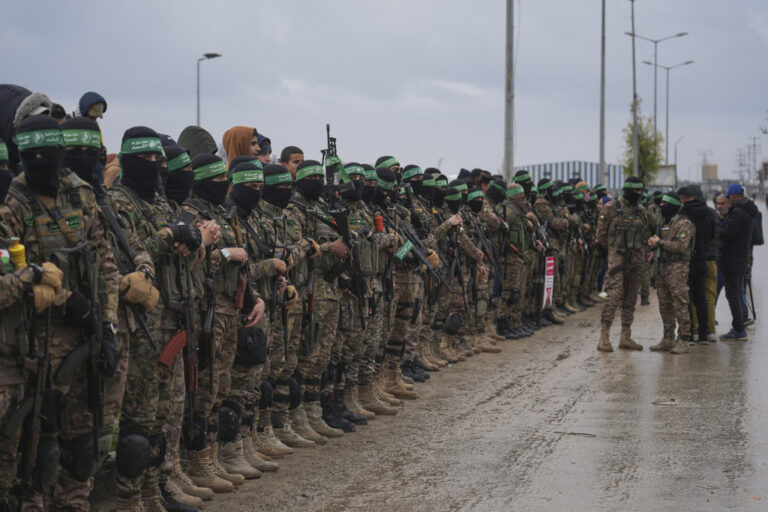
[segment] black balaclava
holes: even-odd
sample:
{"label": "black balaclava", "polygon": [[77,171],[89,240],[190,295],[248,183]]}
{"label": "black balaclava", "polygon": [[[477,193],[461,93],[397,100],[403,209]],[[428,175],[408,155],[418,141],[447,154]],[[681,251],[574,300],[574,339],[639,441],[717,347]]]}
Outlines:
{"label": "black balaclava", "polygon": [[226,198],[230,183],[229,180],[212,181],[219,176],[226,173],[226,165],[220,157],[209,153],[199,153],[192,159],[191,164],[194,171],[195,178],[192,185],[192,192],[197,196],[212,203],[217,206],[222,205]]}
{"label": "black balaclava", "polygon": [[583,195],[584,194],[578,193],[574,195],[574,202],[575,206],[578,211],[582,211],[584,208],[584,204],[585,204]]}
{"label": "black balaclava", "polygon": [[237,164],[231,171],[232,179],[234,184],[230,192],[230,198],[241,208],[249,214],[257,205],[262,197],[262,191],[248,187],[246,183],[234,183],[238,181],[237,174],[242,172],[253,171],[260,171],[263,167],[247,161]]}
{"label": "black balaclava", "polygon": [[[263,167],[265,185],[262,194],[262,199],[279,208],[284,208],[289,204],[292,194],[292,188],[280,188],[280,185],[291,182],[290,173],[286,168],[276,164],[268,164]],[[288,174],[288,181],[274,184],[268,184],[271,178],[279,175]],[[320,186],[322,191],[322,182]],[[297,178],[298,176],[298,168],[297,170]],[[306,195],[305,198],[309,199]]]}
{"label": "black balaclava", "polygon": [[324,180],[308,179],[300,179],[304,174],[300,171],[310,168],[323,167],[320,162],[313,160],[305,160],[300,164],[298,165],[296,173],[297,179],[295,183],[296,190],[306,199],[311,202],[316,201],[322,195],[324,184]]}
{"label": "black balaclava", "polygon": [[518,184],[522,187],[526,196],[530,194],[533,184],[532,180],[531,180],[529,171],[523,169],[516,171],[513,181]]}
{"label": "black balaclava", "polygon": [[462,203],[460,190],[449,186],[446,191],[445,196],[445,202],[449,210],[454,214],[458,213]]}
{"label": "black balaclava", "polygon": [[[363,191],[362,199],[366,204],[370,204],[373,201],[376,194],[377,186],[369,186],[366,184]],[[368,180],[368,174],[372,171],[376,172],[371,165],[367,164],[361,164],[366,173],[366,183]]]}
{"label": "black balaclava", "polygon": [[678,213],[681,207],[681,203],[677,194],[673,192],[668,193],[664,194],[661,201],[663,204],[660,205],[661,213],[664,218],[667,222],[671,220],[674,215]]}
{"label": "black balaclava", "polygon": [[625,180],[625,184],[623,188],[623,192],[622,197],[630,203],[634,205],[638,203],[642,195],[642,181],[639,177],[631,176]]}
{"label": "black balaclava", "polygon": [[165,196],[170,200],[181,203],[188,198],[191,190],[194,178],[194,173],[191,169],[191,162],[187,150],[178,146],[169,146],[165,148],[167,163],[167,175],[163,184]]}
{"label": "black balaclava", "polygon": [[397,176],[387,167],[378,167],[376,170],[378,180],[374,202],[382,207],[388,207],[388,198],[392,197],[393,192],[397,186]]}
{"label": "black balaclava", "polygon": [[415,195],[422,195],[423,181],[423,176],[421,172],[418,173],[419,176],[422,176],[422,180],[415,180],[413,176],[407,178],[403,177],[406,176],[410,170],[414,169],[418,169],[418,165],[409,164],[403,168],[402,176],[403,176],[402,180],[410,185],[412,190]]}
{"label": "black balaclava", "polygon": [[434,204],[435,197],[436,187],[434,183],[434,179],[429,175],[423,175],[425,176],[422,182],[422,189],[420,193],[421,196],[428,201],[429,204]]}
{"label": "black balaclava", "polygon": [[506,188],[503,182],[493,180],[489,185],[486,191],[486,196],[495,204],[501,203],[505,199],[506,193]]}
{"label": "black balaclava", "polygon": [[[135,191],[144,201],[153,202],[157,192],[157,188],[160,177],[160,171],[163,164],[159,161],[151,161],[143,159],[136,154],[122,154],[119,156],[122,169],[121,183]],[[127,129],[123,137],[123,143],[128,139],[156,138],[159,143],[159,135],[153,129],[142,126]]]}
{"label": "black balaclava", "polygon": [[[27,118],[19,124],[17,131],[17,140],[27,185],[36,193],[55,198],[57,193],[58,185],[58,170],[61,166],[64,155],[60,126],[56,120],[49,116],[41,115],[35,115]],[[24,155],[29,151],[43,151],[43,158],[29,158]],[[47,140],[41,142],[41,136]]]}
{"label": "black balaclava", "polygon": [[548,178],[543,178],[538,181],[537,186],[538,194],[551,200],[554,188],[550,179]]}
{"label": "black balaclava", "polygon": [[[67,142],[68,137],[64,140],[65,146],[70,147],[65,153],[62,165],[72,171],[80,178],[88,183],[94,188],[101,188],[98,177],[96,172],[99,160],[100,152],[100,148],[90,146],[91,139],[89,136],[87,142],[79,144],[75,141]],[[100,137],[98,123],[87,117],[77,117],[64,122],[61,126],[62,132],[73,133],[68,130],[80,130],[91,133]],[[89,147],[85,150],[81,149],[83,147]]]}

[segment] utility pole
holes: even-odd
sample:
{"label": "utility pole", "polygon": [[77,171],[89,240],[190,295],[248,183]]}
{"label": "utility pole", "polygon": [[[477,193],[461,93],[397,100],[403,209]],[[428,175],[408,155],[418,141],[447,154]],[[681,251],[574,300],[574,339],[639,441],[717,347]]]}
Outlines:
{"label": "utility pole", "polygon": [[606,31],[605,0],[602,0],[602,18],[601,41],[601,66],[600,89],[600,131],[599,138],[599,182],[607,186],[607,178],[605,158],[605,71]]}
{"label": "utility pole", "polygon": [[756,172],[758,176],[760,191],[762,197],[763,191],[763,177],[762,172],[760,168],[758,168],[758,154],[760,151],[760,147],[758,144],[758,138],[754,136],[750,137],[751,143],[751,155],[752,157],[751,162],[752,172]]}
{"label": "utility pole", "polygon": [[514,0],[507,0],[506,25],[506,67],[505,100],[504,159],[504,175],[507,181],[511,180],[514,173],[514,50],[514,35],[513,10]]}
{"label": "utility pole", "polygon": [[[638,151],[639,147],[638,136],[637,113],[637,102],[636,79],[635,50],[635,38],[633,35],[632,40],[632,63],[633,97],[632,102],[633,124],[633,176],[638,176],[642,179],[643,177],[639,170],[639,164],[638,160],[639,156]],[[631,16],[632,34],[635,34],[634,0],[630,0],[631,4]]]}

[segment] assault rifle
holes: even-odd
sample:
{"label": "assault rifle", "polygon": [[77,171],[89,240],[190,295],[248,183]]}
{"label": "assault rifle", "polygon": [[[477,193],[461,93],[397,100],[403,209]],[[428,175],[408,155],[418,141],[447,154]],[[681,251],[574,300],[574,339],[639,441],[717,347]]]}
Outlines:
{"label": "assault rifle", "polygon": [[215,340],[213,334],[213,326],[216,304],[215,277],[216,274],[212,264],[211,258],[212,248],[206,248],[205,265],[206,265],[204,283],[207,308],[199,340],[201,345],[206,345],[205,351],[208,357],[208,363],[210,367],[209,393],[214,394],[216,355]]}

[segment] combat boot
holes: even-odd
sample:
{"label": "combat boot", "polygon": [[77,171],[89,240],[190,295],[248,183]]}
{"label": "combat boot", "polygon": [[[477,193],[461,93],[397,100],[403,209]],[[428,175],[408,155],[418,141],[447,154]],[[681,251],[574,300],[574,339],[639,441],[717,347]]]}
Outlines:
{"label": "combat boot", "polygon": [[619,348],[622,349],[632,350],[636,350],[643,351],[643,346],[631,339],[631,327],[622,325],[622,328],[620,336]]}
{"label": "combat boot", "polygon": [[145,484],[142,488],[141,493],[141,507],[144,512],[166,512],[166,511],[160,491],[159,487],[153,483],[148,486],[145,478]]}
{"label": "combat boot", "polygon": [[336,414],[346,420],[356,425],[367,425],[368,421],[367,417],[363,415],[357,414],[352,411],[347,407],[345,399],[345,390],[339,389],[332,394],[332,406],[335,410]]}
{"label": "combat boot", "polygon": [[278,439],[275,433],[273,425],[268,425],[265,429],[266,436],[268,437],[271,446],[276,450],[281,451],[284,455],[293,454],[294,452],[293,448],[289,447]]}
{"label": "combat boot", "polygon": [[439,352],[439,338],[434,338],[436,339],[431,340],[428,347],[426,349],[426,354],[430,362],[438,367],[438,368],[433,371],[439,371],[439,368],[444,367],[448,365],[448,361],[447,361],[440,357]]}
{"label": "combat boot", "polygon": [[675,354],[684,354],[689,353],[690,349],[689,348],[688,341],[684,338],[688,337],[680,337],[675,343],[673,348],[670,351],[670,353]]}
{"label": "combat boot", "polygon": [[373,412],[364,408],[359,400],[359,389],[355,387],[350,389],[345,389],[345,400],[347,407],[351,412],[364,417],[370,420],[375,418],[376,414]]}
{"label": "combat boot", "polygon": [[202,499],[203,500],[210,500],[214,496],[214,492],[212,489],[205,487],[201,487],[194,484],[187,474],[183,471],[180,459],[178,453],[174,458],[173,466],[171,475],[169,476],[184,494]]}
{"label": "combat boot", "polygon": [[591,300],[596,303],[602,302],[606,299],[602,297],[601,297],[597,291],[594,291],[589,294],[590,301]]}
{"label": "combat boot", "polygon": [[321,394],[322,419],[332,428],[340,429],[346,433],[356,432],[355,425],[341,416],[339,411],[335,406],[332,394]]}
{"label": "combat boot", "polygon": [[543,311],[542,316],[542,317],[547,319],[550,323],[557,325],[562,325],[564,322],[559,318],[555,315],[551,308],[548,308]]}
{"label": "combat boot", "polygon": [[489,353],[499,353],[502,351],[500,347],[496,346],[492,341],[478,334],[475,338],[475,344],[482,352]]}
{"label": "combat boot", "polygon": [[491,313],[487,313],[484,318],[484,334],[495,341],[500,342],[506,341],[506,337],[498,333],[496,327],[498,322],[494,321]]}
{"label": "combat boot", "polygon": [[439,349],[439,354],[441,358],[448,362],[448,364],[456,364],[459,360],[457,355],[450,346],[449,340],[443,337],[440,342]]}
{"label": "combat boot", "polygon": [[398,399],[392,395],[385,391],[385,374],[383,370],[380,374],[375,377],[374,382],[374,392],[377,397],[382,401],[392,406],[400,406],[402,402]]}
{"label": "combat boot", "polygon": [[117,498],[116,503],[116,512],[143,512],[143,510],[140,497],[136,497],[134,498]]}
{"label": "combat boot", "polygon": [[316,445],[324,445],[328,442],[327,438],[314,431],[308,422],[304,408],[304,404],[300,404],[299,406],[289,411],[289,416],[292,428],[298,435],[305,439],[313,441]]}
{"label": "combat boot", "polygon": [[196,486],[210,489],[217,493],[231,492],[234,488],[233,484],[227,480],[220,478],[214,471],[210,457],[211,447],[209,446],[199,451],[186,450],[185,473]]}
{"label": "combat boot", "polygon": [[219,459],[222,466],[228,473],[241,475],[246,479],[253,479],[262,477],[261,472],[248,463],[244,456],[242,440],[238,439],[236,441],[223,444],[220,449]]}
{"label": "combat boot", "polygon": [[219,458],[220,445],[216,442],[211,444],[210,459],[213,470],[216,475],[230,482],[235,486],[241,485],[245,482],[245,478],[242,475],[229,473],[221,464]]}
{"label": "combat boot", "polygon": [[649,347],[651,351],[668,351],[672,349],[675,345],[675,341],[667,337],[663,337],[660,343]]}
{"label": "combat boot", "polygon": [[253,438],[255,434],[255,429],[252,430],[247,427],[241,427],[241,435],[243,443],[243,455],[250,465],[262,472],[276,472],[279,468],[279,464],[273,461],[264,459],[255,449],[253,443]]}
{"label": "combat boot", "polygon": [[600,337],[597,348],[599,351],[608,352],[613,352],[613,348],[610,342],[610,328],[607,324],[603,324],[602,327]]}
{"label": "combat boot", "polygon": [[573,300],[572,298],[565,302],[565,309],[566,309],[572,313],[577,313],[582,311],[582,309],[573,304]]}
{"label": "combat boot", "polygon": [[378,415],[393,415],[397,414],[398,410],[382,401],[375,396],[372,385],[368,386],[361,386],[359,389],[359,402],[364,409],[372,412]]}
{"label": "combat boot", "polygon": [[419,398],[419,396],[416,392],[405,388],[399,378],[398,372],[393,369],[387,369],[385,372],[386,384],[385,391],[399,398],[411,400]]}
{"label": "combat boot", "polygon": [[274,428],[273,431],[278,440],[288,447],[295,448],[309,448],[317,445],[312,441],[304,438],[293,430],[290,424],[285,423],[282,428]]}
{"label": "combat boot", "polygon": [[197,509],[203,506],[203,500],[198,497],[188,495],[182,491],[180,487],[175,483],[173,479],[169,478],[165,482],[161,483],[160,487],[163,499],[168,510],[170,510],[169,505],[173,507],[172,503],[174,502],[187,507]]}
{"label": "combat boot", "polygon": [[311,402],[305,402],[304,405],[306,416],[309,424],[312,429],[319,434],[325,437],[330,438],[342,437],[345,434],[343,430],[330,427],[322,418],[321,406],[319,402],[315,401]]}

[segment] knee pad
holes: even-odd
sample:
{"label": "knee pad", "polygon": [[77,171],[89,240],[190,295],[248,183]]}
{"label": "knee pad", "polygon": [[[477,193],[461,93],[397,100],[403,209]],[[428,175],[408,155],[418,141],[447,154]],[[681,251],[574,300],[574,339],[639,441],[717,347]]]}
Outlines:
{"label": "knee pad", "polygon": [[150,467],[150,461],[152,453],[149,436],[144,431],[132,431],[124,432],[121,430],[116,450],[116,467],[119,473],[128,478],[135,478],[143,474],[146,469]]}
{"label": "knee pad", "polygon": [[163,433],[150,435],[150,445],[151,449],[150,464],[151,467],[158,467],[162,465],[166,451],[166,440]]}
{"label": "knee pad", "polygon": [[238,404],[230,400],[224,400],[219,409],[218,440],[224,443],[228,443],[235,440],[240,429],[241,408]]}
{"label": "knee pad", "polygon": [[56,473],[60,460],[61,451],[58,440],[53,437],[42,437],[39,439],[32,484],[34,489],[41,494],[49,490],[56,480]]}
{"label": "knee pad", "polygon": [[184,445],[189,450],[196,451],[200,451],[204,449],[205,445],[207,429],[207,422],[205,418],[194,417],[189,421],[185,421],[183,425]]}
{"label": "knee pad", "polygon": [[101,429],[96,445],[94,445],[94,438],[92,433],[82,435],[68,441],[61,440],[61,465],[76,481],[85,482],[92,477],[99,468],[111,449],[112,439],[112,432],[108,429]]}
{"label": "knee pad", "polygon": [[444,324],[443,329],[446,334],[453,335],[457,335],[461,326],[463,322],[461,315],[458,313],[451,313],[447,318]]}
{"label": "knee pad", "polygon": [[261,396],[259,402],[259,409],[265,409],[269,407],[272,403],[273,397],[273,390],[272,385],[269,380],[264,380],[260,385]]}

